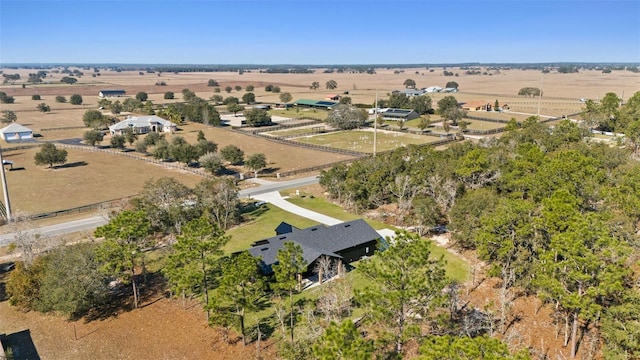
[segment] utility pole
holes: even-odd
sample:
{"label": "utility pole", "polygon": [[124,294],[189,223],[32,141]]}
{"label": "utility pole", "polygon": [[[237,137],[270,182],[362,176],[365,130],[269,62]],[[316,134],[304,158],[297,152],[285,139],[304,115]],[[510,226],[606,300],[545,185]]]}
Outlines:
{"label": "utility pole", "polygon": [[2,150],[0,147],[0,164],[1,168],[0,173],[0,178],[2,183],[4,199],[5,201],[5,206],[7,222],[11,222],[12,220],[11,207],[10,203],[8,190],[6,178],[4,166],[4,162],[2,154]]}
{"label": "utility pole", "polygon": [[378,93],[376,89],[376,95],[374,111],[374,127],[373,148],[373,157],[377,156],[376,155],[377,143],[377,131],[378,111]]}
{"label": "utility pole", "polygon": [[540,112],[541,104],[541,100],[543,92],[542,90],[544,73],[541,74],[540,89],[539,99],[538,103],[537,112],[538,121],[541,121]]}

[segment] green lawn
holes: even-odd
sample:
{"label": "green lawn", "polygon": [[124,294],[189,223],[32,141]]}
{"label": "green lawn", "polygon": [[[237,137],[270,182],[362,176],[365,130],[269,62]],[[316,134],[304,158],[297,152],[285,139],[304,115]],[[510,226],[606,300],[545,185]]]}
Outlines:
{"label": "green lawn", "polygon": [[[367,153],[373,152],[373,141],[374,133],[371,131],[365,131],[354,130],[350,131],[343,131],[324,134],[295,139],[295,141],[317,145],[348,150],[352,150]],[[436,137],[394,132],[389,132],[377,131],[377,152],[385,151],[412,144],[425,144],[440,140]]]}
{"label": "green lawn", "polygon": [[278,136],[298,135],[307,134],[313,133],[313,127],[304,127],[302,128],[298,128],[283,130],[275,131],[266,133],[267,135]]}
{"label": "green lawn", "polygon": [[[299,195],[295,195],[295,190],[289,190],[287,191],[281,191],[282,196],[289,196],[288,201],[296,205],[343,221],[348,221],[362,218],[361,216],[347,212],[339,206],[324,199],[312,196],[301,191]],[[393,226],[377,221],[368,219],[364,220],[376,230],[388,228],[395,230]]]}
{"label": "green lawn", "polygon": [[473,120],[465,119],[463,120],[469,122],[468,129],[477,130],[489,130],[506,127],[506,124],[497,122],[493,122],[485,121]]}
{"label": "green lawn", "polygon": [[255,241],[267,238],[275,235],[275,228],[283,221],[299,228],[304,228],[319,224],[317,222],[301,217],[285,211],[273,206],[266,204],[255,210],[251,213],[247,214],[252,220],[245,222],[240,226],[227,231],[226,234],[231,236],[231,239],[224,248],[225,253],[229,254],[238,251],[249,249],[251,244]]}

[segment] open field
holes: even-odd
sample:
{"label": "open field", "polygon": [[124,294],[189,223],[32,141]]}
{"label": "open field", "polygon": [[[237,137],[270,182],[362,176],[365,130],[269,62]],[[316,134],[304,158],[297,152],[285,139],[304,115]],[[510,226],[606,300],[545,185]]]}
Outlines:
{"label": "open field", "polygon": [[[314,133],[314,129],[318,125],[315,125],[311,126],[300,127],[284,130],[280,130],[271,132],[263,133],[264,135],[275,136],[273,137],[291,136],[307,134]],[[323,125],[320,127],[324,129]]]}
{"label": "open field", "polygon": [[[514,112],[537,113],[538,98],[517,97],[517,91],[523,87],[542,87],[544,95],[540,103],[541,114],[556,116],[579,111],[583,105],[578,98],[600,98],[610,91],[627,98],[640,89],[640,75],[625,71],[615,71],[607,75],[597,71],[584,71],[576,74],[542,73],[536,70],[512,70],[490,71],[491,75],[465,75],[463,70],[449,69],[460,74],[456,77],[444,77],[441,68],[394,69],[377,69],[377,74],[325,73],[319,68],[312,74],[270,74],[251,71],[241,75],[235,72],[139,74],[135,71],[117,71],[100,70],[101,76],[91,77],[92,70],[83,70],[85,74],[76,85],[61,84],[59,80],[64,74],[52,74],[44,80],[50,84],[27,84],[23,82],[34,69],[1,69],[8,73],[20,73],[22,79],[15,84],[0,85],[0,90],[16,98],[15,104],[1,104],[0,109],[16,111],[19,123],[31,127],[42,140],[56,140],[81,137],[86,130],[82,125],[82,115],[88,109],[97,109],[98,91],[102,89],[124,89],[131,98],[139,91],[148,92],[150,100],[159,103],[182,101],[181,89],[188,88],[204,99],[216,94],[213,87],[206,86],[208,78],[217,80],[221,87],[241,85],[244,90],[227,93],[223,90],[218,95],[242,97],[248,84],[255,86],[256,101],[279,101],[279,95],[265,91],[265,85],[271,84],[279,86],[282,92],[290,92],[295,100],[302,98],[323,99],[329,94],[341,94],[347,90],[354,103],[373,104],[376,97],[385,98],[392,90],[401,89],[405,78],[415,79],[418,88],[434,85],[444,86],[447,81],[457,81],[461,92],[450,94],[430,93],[434,107],[443,96],[452,95],[461,102],[482,100],[492,104],[497,99],[501,105],[508,104]],[[8,173],[14,208],[27,212],[41,212],[127,196],[138,192],[146,179],[173,174],[183,177],[195,177],[158,166],[120,157],[113,161],[113,156],[95,153],[70,152],[69,162],[88,164],[49,171],[32,165],[34,149],[7,156],[27,170]],[[202,130],[208,139],[217,143],[220,148],[230,144],[238,146],[248,155],[255,153],[265,153],[268,164],[267,171],[276,172],[300,169],[346,159],[347,156],[285,145],[227,130],[193,123],[180,126],[180,131],[172,136],[182,136],[194,143],[198,131]],[[329,134],[299,140],[313,142],[321,138],[323,143],[345,149],[372,152],[372,133],[355,133],[344,139],[332,140],[345,135]],[[438,138],[421,136],[417,139],[394,133],[390,140],[381,130],[378,141],[378,150],[383,151],[403,144],[427,142]],[[528,114],[480,112],[470,112],[470,115],[494,118],[524,120]],[[326,117],[326,111],[298,110],[280,110],[276,115]],[[73,93],[83,94],[84,104],[77,106],[66,103],[55,103],[55,95],[70,97]],[[332,90],[311,90],[308,85],[317,80],[323,88],[327,80],[336,80],[339,88]],[[473,120],[469,129],[487,130],[502,126],[502,124]],[[35,109],[40,102],[46,102],[53,110],[44,114]],[[174,91],[176,100],[164,100],[162,94],[167,91]],[[40,94],[43,100],[31,100],[33,94]],[[162,81],[168,85],[162,87],[154,84]],[[413,128],[412,122],[407,122],[407,127]],[[241,166],[233,170],[246,171]],[[196,183],[196,178],[185,182]],[[437,122],[435,114],[430,120]],[[92,185],[85,179],[93,179]]]}
{"label": "open field", "polygon": [[[443,96],[452,95],[461,102],[476,101],[485,101],[492,104],[497,99],[501,105],[508,104],[513,112],[537,113],[538,99],[516,96],[521,87],[542,87],[544,95],[540,103],[541,114],[555,116],[578,112],[583,106],[579,98],[602,98],[608,91],[627,98],[640,89],[640,75],[625,71],[615,71],[607,75],[597,71],[584,71],[572,74],[551,73],[542,75],[538,70],[502,70],[491,75],[464,75],[464,71],[458,70],[459,77],[443,77],[441,68],[434,68],[434,72],[421,68],[416,69],[401,69],[399,74],[393,74],[398,69],[377,69],[377,74],[324,73],[318,68],[314,74],[270,74],[253,71],[240,75],[234,72],[196,73],[162,73],[139,75],[137,71],[125,71],[121,72],[101,70],[101,76],[91,78],[92,71],[84,70],[85,74],[76,85],[68,85],[58,82],[64,74],[52,74],[44,80],[51,84],[27,84],[21,79],[14,85],[8,84],[0,85],[0,90],[15,97],[15,104],[0,104],[2,110],[8,109],[17,112],[19,123],[31,127],[45,139],[57,139],[82,136],[83,129],[72,129],[42,132],[41,129],[64,127],[83,126],[81,119],[85,110],[97,108],[99,89],[124,89],[131,98],[139,91],[147,92],[154,103],[167,103],[182,101],[181,89],[188,88],[206,100],[215,94],[213,87],[206,86],[208,78],[217,80],[221,87],[241,85],[244,90],[216,93],[224,97],[231,96],[241,98],[247,85],[255,85],[256,101],[271,102],[280,101],[277,93],[266,92],[264,88],[267,84],[281,86],[281,92],[290,92],[295,100],[302,98],[323,99],[329,94],[341,94],[346,90],[354,103],[374,104],[377,92],[379,98],[386,98],[392,90],[401,89],[405,78],[415,79],[418,88],[434,85],[444,86],[447,81],[457,81],[460,86],[460,92],[450,94],[430,93],[434,107]],[[327,112],[304,109],[299,112],[292,110],[278,110],[271,114],[289,117],[306,116],[324,119]],[[54,99],[57,94],[68,98],[75,93],[83,95],[84,104],[76,106],[66,103],[56,103]],[[321,89],[313,90],[309,89],[310,82],[317,81],[322,85],[331,78],[339,84],[336,90]],[[37,69],[1,69],[8,73],[19,73],[24,80]],[[51,106],[51,113],[44,114],[37,111],[36,107],[41,101]],[[165,91],[173,91],[177,99],[171,100],[162,99]],[[33,94],[40,94],[43,100],[31,100]],[[505,112],[503,116],[513,116],[520,120],[518,115]],[[154,85],[159,81],[165,81],[166,86]],[[472,112],[472,115],[485,116],[489,115]],[[122,101],[126,98],[112,98]]]}
{"label": "open field", "polygon": [[326,119],[328,115],[328,111],[324,110],[317,109],[299,108],[292,108],[287,110],[273,109],[269,111],[270,115],[275,116],[279,116],[291,118],[302,118],[300,117],[317,119],[322,121]]}
{"label": "open field", "polygon": [[[7,172],[13,212],[31,214],[59,210],[130,196],[139,193],[146,181],[165,176],[175,177],[188,186],[193,186],[203,178],[190,173],[113,154],[68,149],[69,153],[66,166],[51,170],[34,164],[34,156],[38,148],[10,151],[4,153],[5,159],[13,161],[16,167],[24,167],[25,170]],[[168,136],[169,140],[174,136],[182,136],[192,143],[196,141],[198,131],[202,130],[208,139],[217,143],[220,148],[230,144],[240,147],[247,156],[254,153],[265,153],[269,169],[274,172],[295,170],[350,158],[350,156],[323,152],[281,144],[276,144],[263,139],[228,130],[193,123],[181,126],[181,131]],[[42,140],[56,140],[68,138],[81,137],[85,129],[80,129],[78,134],[71,130],[42,131]],[[11,148],[14,144],[2,144],[6,148]],[[236,171],[247,171],[243,167],[237,167]],[[102,144],[108,143],[110,137],[106,137]]]}
{"label": "open field", "polygon": [[256,153],[261,153],[265,154],[268,166],[273,172],[288,171],[301,169],[352,158],[351,156],[325,152],[283,144],[271,142],[261,137],[250,136],[240,132],[233,131],[227,128],[220,128],[212,127],[196,123],[191,123],[180,127],[183,129],[171,136],[181,136],[191,143],[195,143],[198,131],[202,130],[207,139],[217,143],[219,149],[229,145],[235,145],[245,152],[245,158],[249,155]]}
{"label": "open field", "polygon": [[[516,92],[523,87],[538,87],[543,89],[544,94],[541,104],[542,112],[557,115],[581,107],[580,98],[602,98],[608,91],[627,98],[640,89],[640,75],[626,71],[615,71],[606,75],[598,71],[583,71],[571,74],[552,73],[543,75],[537,70],[501,70],[499,74],[493,71],[491,75],[465,75],[463,70],[447,69],[459,73],[459,77],[445,77],[442,68],[433,68],[434,73],[424,68],[400,69],[400,73],[394,74],[395,69],[376,69],[377,74],[324,73],[319,68],[312,74],[270,74],[253,71],[240,74],[233,72],[199,73],[162,73],[139,75],[137,71],[126,71],[120,72],[101,70],[101,77],[91,78],[91,71],[84,70],[85,75],[74,85],[60,84],[59,80],[65,74],[52,74],[44,80],[51,84],[35,85],[27,84],[23,90],[21,80],[14,85],[7,84],[0,86],[0,90],[16,97],[16,104],[2,106],[18,111],[31,110],[40,102],[45,102],[52,107],[52,112],[74,106],[67,104],[58,104],[52,99],[57,95],[69,96],[75,93],[83,95],[85,107],[96,107],[99,89],[125,89],[130,97],[141,91],[147,92],[153,102],[166,102],[181,101],[181,89],[188,88],[201,97],[207,99],[214,95],[214,88],[206,86],[208,79],[216,79],[221,87],[241,85],[244,89],[238,92],[234,90],[228,94],[224,90],[218,95],[242,97],[246,85],[255,85],[256,101],[279,102],[279,94],[265,91],[264,87],[269,84],[280,86],[282,92],[291,92],[294,101],[300,98],[323,99],[329,94],[341,94],[347,90],[354,103],[374,104],[376,92],[380,98],[387,97],[392,90],[402,89],[404,80],[408,78],[415,80],[418,88],[434,85],[443,86],[449,81],[457,81],[460,86],[460,92],[453,94],[430,94],[435,103],[444,95],[454,95],[459,101],[484,100],[492,104],[497,98],[501,104],[509,104],[513,110],[526,110],[534,112],[537,107],[537,99],[518,97]],[[312,91],[309,87],[313,81],[318,81],[323,87],[327,80],[335,80],[339,87],[333,90],[321,89]],[[24,80],[37,69],[1,69],[8,73],[19,73]],[[163,93],[167,91],[174,91],[177,100],[163,100]],[[40,94],[44,100],[38,102],[30,100],[32,94]],[[154,83],[165,81],[166,86],[158,86]]]}
{"label": "open field", "polygon": [[13,161],[16,167],[24,167],[25,170],[7,171],[7,180],[13,211],[17,214],[33,214],[70,208],[130,196],[139,193],[147,181],[167,176],[175,178],[189,186],[194,186],[203,178],[190,173],[121,156],[102,153],[68,149],[67,164],[59,168],[49,169],[45,166],[36,166],[33,159],[39,148],[5,151],[4,159]]}
{"label": "open field", "polygon": [[[352,131],[343,131],[296,138],[294,140],[299,142],[361,152],[366,153],[373,153],[373,139],[374,135],[373,131],[354,130]],[[402,133],[380,130],[377,131],[377,151],[381,152],[394,149],[398,147],[413,144],[426,144],[440,140],[438,137]]]}

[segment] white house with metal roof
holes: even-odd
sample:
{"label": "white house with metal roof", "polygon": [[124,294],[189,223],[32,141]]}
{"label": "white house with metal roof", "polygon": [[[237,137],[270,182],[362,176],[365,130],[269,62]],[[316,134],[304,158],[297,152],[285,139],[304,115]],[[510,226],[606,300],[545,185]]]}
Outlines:
{"label": "white house with metal roof", "polygon": [[132,129],[134,134],[145,134],[151,132],[162,132],[173,133],[176,129],[176,124],[155,115],[148,115],[150,116],[130,117],[116,124],[109,127],[110,133],[113,135],[117,134],[121,135],[128,129]]}
{"label": "white house with metal roof", "polygon": [[26,127],[17,123],[13,123],[1,129],[0,130],[0,135],[2,139],[8,142],[11,141],[18,141],[33,140],[33,131]]}

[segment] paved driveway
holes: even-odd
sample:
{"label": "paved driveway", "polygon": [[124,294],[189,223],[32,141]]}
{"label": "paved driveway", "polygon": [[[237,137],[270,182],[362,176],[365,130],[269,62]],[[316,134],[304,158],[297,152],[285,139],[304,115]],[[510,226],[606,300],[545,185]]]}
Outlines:
{"label": "paved driveway", "polygon": [[278,191],[275,191],[252,196],[253,198],[259,200],[267,202],[284,210],[292,213],[318,222],[329,226],[338,224],[344,222],[342,221],[307,209],[306,209],[293,204],[283,198]]}

